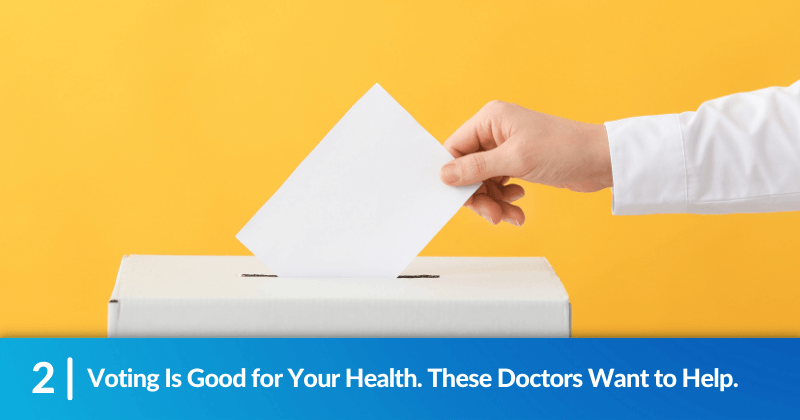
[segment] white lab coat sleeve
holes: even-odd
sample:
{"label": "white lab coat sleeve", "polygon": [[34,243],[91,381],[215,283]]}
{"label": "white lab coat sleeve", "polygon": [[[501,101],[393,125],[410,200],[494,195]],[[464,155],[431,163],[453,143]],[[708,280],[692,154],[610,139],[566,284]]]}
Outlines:
{"label": "white lab coat sleeve", "polygon": [[611,156],[613,184],[612,212],[616,215],[632,215],[662,213],[693,213],[708,214],[789,211],[800,210],[800,80],[789,87],[772,87],[751,92],[734,94],[703,103],[695,112],[630,118],[606,123]]}

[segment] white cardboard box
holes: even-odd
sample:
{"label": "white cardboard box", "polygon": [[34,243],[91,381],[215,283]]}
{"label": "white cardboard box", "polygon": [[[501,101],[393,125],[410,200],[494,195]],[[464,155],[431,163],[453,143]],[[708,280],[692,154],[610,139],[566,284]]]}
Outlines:
{"label": "white cardboard box", "polygon": [[276,278],[256,257],[234,256],[173,256],[131,255],[123,258],[108,308],[108,337],[569,337],[571,332],[571,308],[566,290],[545,258],[417,257],[397,279],[334,278]]}

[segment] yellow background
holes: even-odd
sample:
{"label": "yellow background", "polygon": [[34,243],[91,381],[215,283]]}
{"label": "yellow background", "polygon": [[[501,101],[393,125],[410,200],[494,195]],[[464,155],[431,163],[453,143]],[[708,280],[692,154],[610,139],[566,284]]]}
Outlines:
{"label": "yellow background", "polygon": [[[788,85],[800,78],[800,2],[692,2],[451,1],[341,3],[337,2],[64,2],[6,1],[0,3],[0,336],[105,336],[106,305],[123,254],[181,254],[250,255],[234,236],[355,101],[374,83],[379,82],[440,142],[490,99],[501,99],[552,114],[594,123],[634,116],[692,110],[708,98],[775,85]],[[527,184],[527,196],[520,202],[528,217],[522,230],[508,225],[495,227],[463,208],[423,251],[423,255],[546,256],[562,279],[573,303],[575,336],[797,336],[800,332],[800,213],[714,216],[677,215],[611,217],[609,191],[586,195]]]}

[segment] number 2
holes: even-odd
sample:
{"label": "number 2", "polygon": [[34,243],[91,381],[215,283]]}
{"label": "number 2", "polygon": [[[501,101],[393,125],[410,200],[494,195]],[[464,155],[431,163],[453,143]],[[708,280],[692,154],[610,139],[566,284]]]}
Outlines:
{"label": "number 2", "polygon": [[54,393],[54,389],[51,387],[43,387],[49,380],[53,374],[53,368],[51,364],[47,362],[38,362],[34,367],[32,371],[37,372],[43,367],[47,369],[47,373],[46,375],[33,390],[32,393]]}

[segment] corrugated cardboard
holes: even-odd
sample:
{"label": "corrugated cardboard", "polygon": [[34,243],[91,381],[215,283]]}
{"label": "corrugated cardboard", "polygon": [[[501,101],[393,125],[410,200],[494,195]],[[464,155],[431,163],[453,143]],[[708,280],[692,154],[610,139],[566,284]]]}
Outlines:
{"label": "corrugated cardboard", "polygon": [[571,329],[571,310],[567,292],[545,258],[527,258],[417,257],[398,279],[334,278],[277,278],[255,257],[231,256],[167,256],[131,255],[123,258],[108,309],[108,337],[569,337]]}

